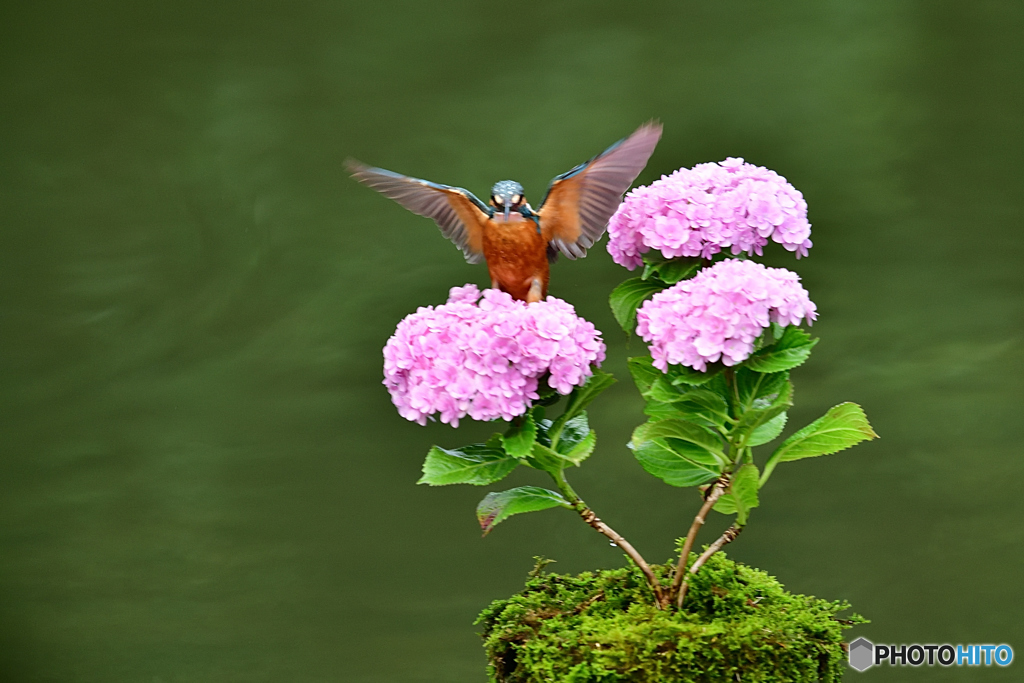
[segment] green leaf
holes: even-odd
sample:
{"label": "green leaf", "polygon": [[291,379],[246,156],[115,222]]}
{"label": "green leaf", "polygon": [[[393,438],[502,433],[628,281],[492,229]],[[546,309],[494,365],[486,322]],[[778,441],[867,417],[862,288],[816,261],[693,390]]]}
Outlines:
{"label": "green leaf", "polygon": [[549,447],[540,443],[534,443],[530,454],[525,460],[528,465],[536,469],[541,470],[556,475],[569,465],[575,464],[567,459],[564,455]]}
{"label": "green leaf", "polygon": [[485,536],[497,525],[512,515],[533,511],[537,511],[559,506],[571,508],[569,502],[558,493],[542,488],[530,486],[524,486],[501,492],[491,492],[478,504],[476,515]]}
{"label": "green leaf", "polygon": [[719,497],[712,509],[715,511],[725,515],[735,514],[737,511],[735,500],[732,495],[725,493]]}
{"label": "green leaf", "polygon": [[565,455],[566,459],[571,461],[578,466],[592,454],[596,446],[596,432],[590,431],[586,436],[567,453]]}
{"label": "green leaf", "polygon": [[761,445],[770,442],[779,436],[784,428],[787,420],[787,413],[783,412],[768,420],[758,426],[751,431],[746,443],[747,448]]}
{"label": "green leaf", "polygon": [[[596,433],[590,429],[586,411],[566,422],[562,430],[560,438],[555,448],[551,448],[550,440],[546,444],[544,439],[538,439],[537,443],[532,444],[532,449],[526,463],[537,469],[556,474],[569,465],[579,465],[591,455],[596,445]],[[541,422],[541,437],[545,431],[546,421]]]}
{"label": "green leaf", "polygon": [[712,467],[719,472],[726,463],[726,457],[722,449],[722,442],[715,433],[703,426],[679,419],[671,419],[645,423],[634,430],[631,443],[633,447],[638,448],[648,441],[660,439],[663,445],[671,450],[679,457],[703,467]]}
{"label": "green leaf", "polygon": [[862,441],[877,438],[877,434],[872,429],[861,407],[854,403],[846,402],[829,409],[825,415],[788,437],[770,458],[779,462],[785,462],[834,453],[852,446]]}
{"label": "green leaf", "polygon": [[598,395],[616,382],[614,376],[594,367],[592,375],[583,386],[575,388],[570,395],[565,411],[553,424],[549,431],[552,437],[552,442],[557,444],[558,439],[564,426],[567,422],[583,412],[586,408]]}
{"label": "green leaf", "polygon": [[591,455],[596,445],[596,433],[591,430],[586,411],[566,422],[557,445],[557,452],[577,466]]}
{"label": "green leaf", "polygon": [[729,487],[717,501],[713,508],[716,512],[727,515],[732,514],[737,514],[737,524],[744,525],[747,521],[750,510],[759,505],[758,494],[759,481],[757,467],[749,463],[741,466],[734,474]]}
{"label": "green leaf", "polygon": [[561,453],[567,453],[584,439],[591,433],[591,429],[589,425],[587,413],[585,411],[566,422],[562,430],[557,450]]}
{"label": "green leaf", "polygon": [[646,281],[654,276],[668,285],[672,285],[684,279],[692,277],[706,264],[711,264],[708,260],[698,257],[684,257],[655,262],[647,262],[642,277]]}
{"label": "green leaf", "polygon": [[549,431],[553,424],[552,420],[546,419],[539,417],[541,413],[535,407],[534,411],[535,419],[537,426],[537,436],[536,441],[546,446],[551,446],[551,441]]}
{"label": "green leaf", "polygon": [[686,385],[675,386],[663,377],[654,382],[645,397],[658,403],[671,403],[679,413],[678,417],[711,426],[723,426],[730,417],[726,400],[721,396],[707,389],[694,387]]}
{"label": "green leaf", "polygon": [[643,279],[650,277],[656,267],[668,262],[670,259],[657,250],[648,250],[640,255],[643,263],[645,267],[643,275]]}
{"label": "green leaf", "polygon": [[734,501],[737,513],[737,524],[745,526],[751,509],[758,506],[759,473],[755,465],[749,463],[743,465],[734,473],[730,487],[730,494]]}
{"label": "green leaf", "polygon": [[636,443],[655,438],[672,438],[684,440],[719,457],[724,457],[721,440],[709,429],[686,421],[673,419],[644,423],[635,429],[631,440]]}
{"label": "green leaf", "polygon": [[694,385],[702,385],[708,383],[718,375],[724,366],[717,364],[712,364],[704,373],[686,366],[678,365],[668,365],[669,370],[668,374],[671,380],[672,384],[677,385],[683,384]]}
{"label": "green leaf", "polygon": [[668,285],[675,284],[681,280],[694,276],[704,265],[711,265],[712,261],[698,257],[681,257],[673,258],[667,257],[657,250],[649,250],[641,255],[645,267],[641,279],[659,279]]}
{"label": "green leaf", "polygon": [[538,399],[532,402],[535,409],[541,407],[555,405],[563,396],[557,392],[557,390],[550,386],[549,381],[550,373],[546,373],[538,379],[538,386],[537,391],[538,395]]}
{"label": "green leaf", "polygon": [[537,437],[538,429],[532,413],[528,412],[523,416],[514,420],[512,425],[502,437],[502,443],[505,450],[508,454],[516,458],[526,457],[530,452]]}
{"label": "green leaf", "polygon": [[721,472],[721,464],[713,458],[690,457],[669,446],[666,439],[655,439],[629,445],[637,460],[646,471],[673,486],[684,487],[700,485],[717,479]]}
{"label": "green leaf", "polygon": [[670,385],[678,387],[684,385],[696,386],[708,384],[718,376],[722,366],[710,366],[707,372],[700,372],[685,366],[672,365],[668,366],[668,372],[664,373],[653,365],[653,359],[649,356],[641,356],[627,359],[627,364],[635,384],[642,395],[647,396],[655,382],[660,379],[665,381]]}
{"label": "green leaf", "polygon": [[683,419],[683,414],[671,403],[662,403],[648,399],[644,409],[644,414],[650,417],[654,421],[670,419]]}
{"label": "green leaf", "polygon": [[813,347],[818,343],[817,339],[811,339],[809,334],[795,326],[789,326],[784,331],[781,338],[773,344],[767,346],[751,355],[742,365],[759,372],[772,373],[788,370],[801,365],[809,356]]}
{"label": "green leaf", "polygon": [[[788,372],[766,373],[758,372],[741,366],[736,369],[735,380],[736,390],[739,402],[739,413],[754,406],[755,399],[766,399],[770,401],[782,391],[789,376]],[[757,407],[764,408],[768,403],[763,403]]]}
{"label": "green leaf", "polygon": [[611,292],[609,303],[615,318],[625,332],[633,333],[636,323],[636,312],[639,306],[653,294],[665,289],[666,285],[656,280],[647,280],[640,278],[630,278],[619,285]]}
{"label": "green leaf", "polygon": [[754,432],[787,410],[792,406],[792,383],[785,379],[780,391],[776,394],[767,397],[753,399],[751,408],[746,409],[739,419],[733,430],[734,443],[743,446],[750,446],[749,440]]}
{"label": "green leaf", "polygon": [[482,444],[474,444],[458,449],[445,449],[435,446],[430,449],[423,465],[423,475],[417,483],[437,486],[461,483],[477,485],[487,485],[500,480],[509,474],[520,463],[517,459],[508,455],[501,449]]}
{"label": "green leaf", "polygon": [[665,376],[658,378],[652,383],[647,391],[643,393],[644,397],[663,403],[671,403],[681,399],[679,394],[683,393],[670,383]]}
{"label": "green leaf", "polygon": [[731,400],[731,393],[732,391],[725,377],[721,372],[715,371],[715,372],[704,385],[707,389]]}
{"label": "green leaf", "polygon": [[653,383],[664,376],[662,372],[653,366],[653,359],[649,356],[642,356],[627,359],[627,366],[638,389],[642,394],[646,394],[650,389]]}

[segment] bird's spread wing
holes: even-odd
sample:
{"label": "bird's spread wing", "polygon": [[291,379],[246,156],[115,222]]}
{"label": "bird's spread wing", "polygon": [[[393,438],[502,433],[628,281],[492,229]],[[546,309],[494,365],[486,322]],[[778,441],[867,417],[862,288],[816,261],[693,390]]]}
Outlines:
{"label": "bird's spread wing", "polygon": [[381,168],[372,168],[354,160],[348,159],[346,165],[354,178],[394,200],[412,212],[435,221],[443,234],[462,250],[468,263],[478,263],[483,261],[482,235],[484,225],[491,215],[491,209],[468,190],[401,175]]}
{"label": "bird's spread wing", "polygon": [[627,138],[615,144],[596,157],[554,178],[539,209],[541,230],[547,240],[570,259],[585,256],[587,250],[603,235],[609,220],[621,201],[623,195],[645,166],[661,135],[662,125],[652,122],[642,126]]}

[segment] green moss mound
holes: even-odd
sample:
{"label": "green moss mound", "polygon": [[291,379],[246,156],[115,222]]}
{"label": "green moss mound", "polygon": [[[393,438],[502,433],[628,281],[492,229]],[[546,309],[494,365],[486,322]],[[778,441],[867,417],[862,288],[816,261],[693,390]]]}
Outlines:
{"label": "green moss mound", "polygon": [[[856,615],[840,620],[836,615],[850,605],[787,592],[777,580],[762,571],[732,561],[720,552],[713,556],[691,582],[683,610],[658,610],[641,574],[633,567],[572,575],[542,574],[537,567],[522,592],[508,599],[494,601],[475,622],[482,625],[490,679],[494,683],[641,683],[682,682],[719,683],[728,681],[793,683],[840,681],[846,666],[842,630],[866,620]],[[668,576],[668,566],[655,568],[661,575]]]}

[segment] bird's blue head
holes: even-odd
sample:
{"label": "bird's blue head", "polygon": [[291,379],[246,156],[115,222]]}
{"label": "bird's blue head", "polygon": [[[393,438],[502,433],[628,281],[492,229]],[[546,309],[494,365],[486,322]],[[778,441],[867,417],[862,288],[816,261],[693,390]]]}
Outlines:
{"label": "bird's blue head", "polygon": [[510,180],[496,182],[492,189],[490,201],[491,205],[498,209],[503,210],[505,219],[508,220],[511,211],[519,209],[525,202],[522,185],[520,183]]}

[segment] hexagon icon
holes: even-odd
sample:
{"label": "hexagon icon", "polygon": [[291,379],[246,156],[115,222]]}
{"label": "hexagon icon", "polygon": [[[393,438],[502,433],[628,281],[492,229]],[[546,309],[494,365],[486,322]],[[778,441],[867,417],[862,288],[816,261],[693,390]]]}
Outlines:
{"label": "hexagon icon", "polygon": [[850,643],[849,650],[849,663],[851,667],[860,672],[864,671],[873,665],[873,643],[862,637]]}

